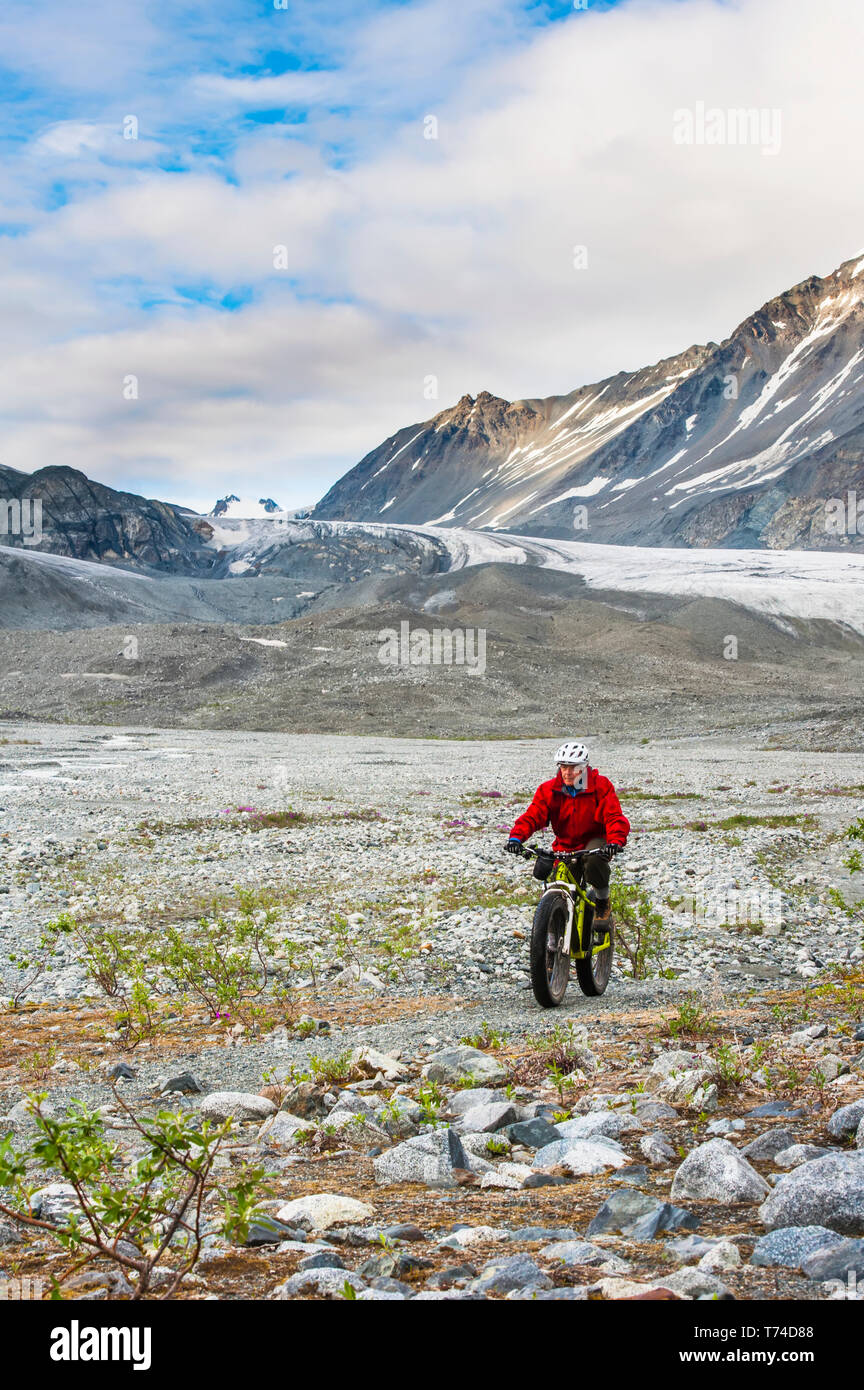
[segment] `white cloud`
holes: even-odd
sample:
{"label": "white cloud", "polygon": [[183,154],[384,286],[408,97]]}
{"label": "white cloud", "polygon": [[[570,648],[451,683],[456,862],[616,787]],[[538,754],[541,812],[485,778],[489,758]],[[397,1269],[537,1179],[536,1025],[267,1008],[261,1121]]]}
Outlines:
{"label": "white cloud", "polygon": [[[852,255],[862,236],[848,153],[864,144],[864,112],[858,98],[864,12],[836,0],[743,0],[735,7],[709,0],[636,0],[613,11],[583,14],[517,43],[514,10],[475,0],[460,31],[455,0],[430,0],[366,27],[341,72],[238,79],[200,72],[188,81],[182,101],[200,101],[202,135],[217,127],[219,109],[290,104],[292,92],[322,104],[305,127],[257,127],[238,138],[232,185],[207,155],[192,161],[191,172],[112,170],[106,184],[51,213],[35,212],[32,232],[1,245],[0,288],[14,299],[0,355],[0,401],[13,416],[1,440],[3,462],[24,469],[65,461],[115,484],[146,476],[179,501],[237,487],[289,504],[307,501],[388,434],[484,387],[511,397],[552,394],[721,336],[773,294]],[[697,104],[780,109],[783,141],[775,159],[752,147],[675,145],[672,113]],[[231,316],[196,305],[181,311],[172,287],[202,281],[255,287],[256,302]],[[102,123],[67,121],[45,129],[52,156],[97,152]],[[131,279],[165,290],[167,309],[144,314],[105,290],[105,282]],[[386,106],[403,110],[418,85],[423,103],[384,140],[373,100],[376,74]],[[358,153],[345,167],[328,167],[328,141],[350,139],[356,126]],[[128,370],[147,383],[134,410],[121,398],[117,379]],[[334,99],[365,99],[361,110],[328,113]],[[423,379],[439,377],[439,402],[423,400]],[[273,246],[287,247],[289,270],[273,270]],[[423,139],[426,113],[438,118],[438,140]],[[576,244],[588,247],[588,269],[572,267]]]}

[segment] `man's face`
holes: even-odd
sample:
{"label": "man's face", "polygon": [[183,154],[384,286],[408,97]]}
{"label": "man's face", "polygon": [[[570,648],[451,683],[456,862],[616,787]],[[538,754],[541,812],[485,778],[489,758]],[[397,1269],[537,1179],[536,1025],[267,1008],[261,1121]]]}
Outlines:
{"label": "man's face", "polygon": [[561,771],[564,784],[568,786],[573,786],[580,776],[582,769],[580,765],[569,763],[560,763],[559,767]]}

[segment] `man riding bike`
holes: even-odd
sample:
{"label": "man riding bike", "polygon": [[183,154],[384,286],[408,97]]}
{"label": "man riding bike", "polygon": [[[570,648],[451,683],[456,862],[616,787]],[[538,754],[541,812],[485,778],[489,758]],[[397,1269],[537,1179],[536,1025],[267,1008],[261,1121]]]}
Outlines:
{"label": "man riding bike", "polygon": [[599,926],[610,920],[609,891],[612,858],[624,849],[631,825],[623,813],[613,784],[589,764],[588,750],[582,742],[567,741],[556,752],[557,776],[539,786],[529,807],[514,823],[506,848],[509,853],[520,854],[524,841],[551,823],[555,835],[552,850],[572,853],[604,848],[606,855],[594,854],[585,860],[585,879],[594,890],[595,906],[594,922]]}

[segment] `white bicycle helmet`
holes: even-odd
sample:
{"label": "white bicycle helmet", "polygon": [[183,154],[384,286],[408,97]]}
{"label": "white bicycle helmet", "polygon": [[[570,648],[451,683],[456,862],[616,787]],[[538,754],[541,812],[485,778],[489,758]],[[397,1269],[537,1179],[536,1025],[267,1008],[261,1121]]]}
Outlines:
{"label": "white bicycle helmet", "polygon": [[583,743],[575,741],[568,741],[559,746],[555,755],[555,761],[557,765],[564,763],[587,767],[589,760],[588,748]]}

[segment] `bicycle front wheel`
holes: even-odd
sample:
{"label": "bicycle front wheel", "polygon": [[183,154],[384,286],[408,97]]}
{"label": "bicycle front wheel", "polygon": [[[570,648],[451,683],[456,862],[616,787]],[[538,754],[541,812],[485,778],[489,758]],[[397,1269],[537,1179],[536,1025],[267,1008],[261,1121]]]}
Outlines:
{"label": "bicycle front wheel", "polygon": [[545,1008],[558,1007],[563,1000],[569,978],[570,956],[563,948],[568,916],[567,902],[561,892],[549,892],[542,896],[535,912],[532,929],[530,951],[530,964],[532,987],[537,1002]]}

